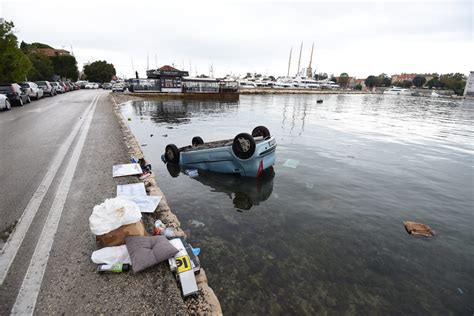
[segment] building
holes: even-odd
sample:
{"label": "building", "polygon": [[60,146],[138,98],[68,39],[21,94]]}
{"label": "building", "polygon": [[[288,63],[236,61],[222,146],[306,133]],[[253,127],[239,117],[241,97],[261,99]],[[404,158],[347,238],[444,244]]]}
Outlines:
{"label": "building", "polygon": [[39,54],[50,57],[59,56],[67,56],[71,55],[69,51],[63,49],[45,48],[36,48],[35,51]]}
{"label": "building", "polygon": [[464,91],[464,97],[474,97],[474,71],[470,71],[470,73],[467,79],[466,84]]}
{"label": "building", "polygon": [[147,79],[158,79],[159,89],[162,92],[178,92],[176,93],[182,92],[183,82],[183,77],[190,75],[187,71],[182,71],[168,65],[162,67],[154,70],[147,70]]}
{"label": "building", "polygon": [[391,78],[392,84],[396,82],[402,82],[406,80],[412,82],[413,80],[417,75],[418,74],[410,73],[412,74],[403,73],[401,74],[392,75]]}

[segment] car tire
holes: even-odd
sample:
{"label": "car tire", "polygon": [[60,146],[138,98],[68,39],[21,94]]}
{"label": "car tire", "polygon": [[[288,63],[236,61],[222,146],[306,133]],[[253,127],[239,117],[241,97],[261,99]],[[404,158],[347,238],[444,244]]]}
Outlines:
{"label": "car tire", "polygon": [[248,159],[248,158],[252,157],[255,152],[256,146],[254,138],[250,134],[246,133],[241,133],[236,136],[233,141],[232,149],[235,156],[241,159]]}
{"label": "car tire", "polygon": [[19,107],[20,106],[23,106],[24,104],[23,99],[20,95],[20,98],[18,102]]}
{"label": "car tire", "polygon": [[11,104],[9,100],[7,98],[5,101],[5,110],[11,110]]}
{"label": "car tire", "polygon": [[179,165],[174,163],[167,163],[166,166],[168,171],[171,176],[171,177],[175,178],[179,176],[181,170]]}
{"label": "car tire", "polygon": [[254,128],[251,135],[254,137],[258,137],[262,136],[264,139],[268,139],[270,137],[270,133],[268,129],[264,126],[258,126]]}
{"label": "car tire", "polygon": [[204,142],[202,138],[198,136],[192,138],[192,147],[198,147],[196,146],[204,144]]}
{"label": "car tire", "polygon": [[179,150],[176,145],[172,144],[170,144],[166,146],[165,151],[165,158],[167,162],[175,163],[179,163],[180,154]]}
{"label": "car tire", "polygon": [[39,100],[40,99],[38,94],[36,94],[36,100]]}
{"label": "car tire", "polygon": [[25,103],[30,103],[31,101],[31,99],[29,95],[27,98],[27,102]]}

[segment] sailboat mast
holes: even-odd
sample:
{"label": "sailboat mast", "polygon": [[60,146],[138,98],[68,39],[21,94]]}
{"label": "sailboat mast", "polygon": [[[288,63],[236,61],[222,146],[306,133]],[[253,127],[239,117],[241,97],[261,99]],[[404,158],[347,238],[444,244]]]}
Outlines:
{"label": "sailboat mast", "polygon": [[300,47],[299,61],[298,62],[297,75],[299,75],[300,71],[301,53],[302,55],[303,40]]}
{"label": "sailboat mast", "polygon": [[310,60],[306,75],[308,78],[312,78],[312,66],[311,68],[312,63],[313,51],[314,47],[314,43],[313,41],[311,52]]}
{"label": "sailboat mast", "polygon": [[292,48],[290,48],[289,60],[288,64],[288,68],[287,77],[289,77],[290,69],[291,62]]}

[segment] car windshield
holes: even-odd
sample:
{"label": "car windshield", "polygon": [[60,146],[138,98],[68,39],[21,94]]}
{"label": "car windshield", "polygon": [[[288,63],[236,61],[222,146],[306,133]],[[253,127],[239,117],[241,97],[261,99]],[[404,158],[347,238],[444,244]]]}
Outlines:
{"label": "car windshield", "polygon": [[7,85],[9,86],[0,86],[0,92],[6,92],[11,91],[11,86]]}
{"label": "car windshield", "polygon": [[29,84],[25,83],[21,83],[20,86],[23,88],[29,88]]}
{"label": "car windshield", "polygon": [[37,85],[47,85],[45,81],[39,81],[35,83],[39,84]]}

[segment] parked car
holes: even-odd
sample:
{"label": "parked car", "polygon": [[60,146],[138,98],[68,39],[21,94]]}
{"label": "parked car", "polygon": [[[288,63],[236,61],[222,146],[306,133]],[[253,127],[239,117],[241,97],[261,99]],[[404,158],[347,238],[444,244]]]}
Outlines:
{"label": "parked car", "polygon": [[117,83],[112,86],[112,92],[118,92],[116,91],[124,92],[125,90],[125,85],[121,83]]}
{"label": "parked car", "polygon": [[32,82],[23,82],[19,84],[29,95],[31,99],[39,100],[42,96],[43,98],[43,91],[36,83]]}
{"label": "parked car", "polygon": [[0,85],[0,94],[4,94],[9,100],[11,104],[15,103],[21,106],[32,101],[28,93],[19,85],[15,83],[10,83],[12,84],[6,84]]}
{"label": "parked car", "polygon": [[110,83],[104,83],[102,86],[103,89],[107,90],[112,88],[112,84]]}
{"label": "parked car", "polygon": [[69,92],[70,90],[69,86],[64,82],[63,83],[62,81],[58,83],[63,87],[64,91],[65,92]]}
{"label": "parked car", "polygon": [[250,177],[259,177],[263,171],[273,166],[275,161],[276,142],[275,137],[271,136],[269,130],[263,126],[258,126],[253,130],[251,135],[246,133],[240,133],[232,139],[216,141],[205,143],[201,137],[197,136],[192,139],[191,145],[179,148],[173,144],[167,145],[162,160],[166,163],[180,164],[186,168],[191,168],[226,173],[234,173]]}
{"label": "parked car", "polygon": [[58,83],[60,82],[51,82],[51,84],[55,89],[56,94],[60,94],[65,92],[63,86]]}
{"label": "parked car", "polygon": [[6,110],[10,110],[11,108],[11,104],[9,100],[6,95],[2,94],[0,94],[0,108]]}
{"label": "parked car", "polygon": [[36,81],[36,83],[43,91],[44,95],[53,96],[56,94],[55,89],[52,84],[48,81]]}

